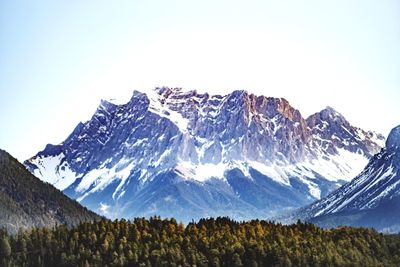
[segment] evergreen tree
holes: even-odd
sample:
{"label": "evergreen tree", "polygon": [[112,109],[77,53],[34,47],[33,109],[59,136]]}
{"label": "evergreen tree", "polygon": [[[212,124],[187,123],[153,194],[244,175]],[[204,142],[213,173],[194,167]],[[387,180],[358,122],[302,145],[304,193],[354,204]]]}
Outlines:
{"label": "evergreen tree", "polygon": [[0,239],[0,259],[2,259],[4,267],[5,266],[7,266],[11,255],[12,250],[11,248],[9,239],[7,235],[3,233]]}

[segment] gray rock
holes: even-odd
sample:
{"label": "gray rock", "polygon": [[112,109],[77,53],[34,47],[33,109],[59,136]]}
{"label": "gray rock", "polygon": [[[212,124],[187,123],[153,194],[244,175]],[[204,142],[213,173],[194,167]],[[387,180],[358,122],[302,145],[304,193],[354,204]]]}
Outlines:
{"label": "gray rock", "polygon": [[[241,218],[250,218],[263,213],[266,217],[283,210],[299,207],[323,196],[343,183],[341,179],[350,177],[328,177],[309,167],[308,162],[336,158],[340,149],[369,158],[381,148],[377,141],[385,140],[382,136],[351,126],[341,115],[330,107],[306,119],[284,99],[254,95],[242,90],[223,96],[206,94],[174,88],[161,87],[149,95],[136,91],[128,103],[119,106],[108,101],[102,101],[92,118],[87,122],[79,124],[68,138],[62,144],[49,146],[24,163],[29,170],[40,178],[53,184],[91,209],[110,217],[130,217],[154,213],[165,214],[164,209],[173,199],[175,210],[192,211],[190,217],[221,214],[235,214]],[[339,170],[349,168],[333,161],[332,165]],[[188,219],[186,215],[174,213],[177,218]],[[351,175],[344,170],[342,176]]]}

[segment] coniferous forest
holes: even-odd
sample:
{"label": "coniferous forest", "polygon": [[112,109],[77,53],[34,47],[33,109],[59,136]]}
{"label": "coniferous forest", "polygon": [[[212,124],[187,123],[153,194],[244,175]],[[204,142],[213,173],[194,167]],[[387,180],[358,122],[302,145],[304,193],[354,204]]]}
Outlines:
{"label": "coniferous forest", "polygon": [[193,222],[185,226],[174,219],[162,219],[154,217],[149,219],[137,218],[132,221],[120,220],[112,221],[104,219],[94,223],[82,223],[72,229],[62,224],[51,228],[35,228],[28,230],[20,230],[16,235],[10,235],[5,231],[0,231],[0,257],[2,266],[400,266],[400,237],[396,235],[384,235],[370,229],[343,227],[335,229],[322,229],[312,224],[299,222],[291,225],[283,225],[265,221],[255,220],[247,222],[237,222],[227,218],[203,219],[198,222]]}

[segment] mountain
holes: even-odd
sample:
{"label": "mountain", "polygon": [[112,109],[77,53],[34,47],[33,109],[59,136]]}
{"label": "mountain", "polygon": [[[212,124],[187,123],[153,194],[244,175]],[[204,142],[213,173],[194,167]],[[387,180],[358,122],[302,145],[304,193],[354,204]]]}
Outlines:
{"label": "mountain", "polygon": [[15,232],[20,228],[52,226],[59,224],[75,225],[83,221],[93,221],[101,217],[83,207],[78,203],[68,198],[61,192],[48,183],[44,183],[40,180],[32,175],[23,165],[5,151],[0,149],[0,228],[4,228],[11,232]]}
{"label": "mountain", "polygon": [[326,227],[333,227],[341,225],[373,227],[378,230],[388,232],[400,232],[400,226],[400,125],[391,131],[387,139],[385,148],[379,153],[372,157],[365,169],[353,180],[319,201],[306,208],[300,210],[296,217],[308,220],[319,225]]}
{"label": "mountain", "polygon": [[166,217],[172,216],[185,221],[202,217],[226,215],[238,219],[244,219],[257,217],[266,218],[284,210],[299,207],[319,199],[357,175],[367,163],[369,158],[379,151],[384,140],[383,136],[351,126],[341,114],[329,107],[305,119],[286,99],[253,95],[240,89],[224,96],[205,94],[174,88],[161,87],[146,93],[134,91],[132,98],[125,105],[103,100],[91,119],[84,123],[79,123],[69,137],[60,145],[47,145],[45,149],[25,162],[28,169],[39,178],[52,184],[90,209],[110,217],[125,217],[159,215]]}

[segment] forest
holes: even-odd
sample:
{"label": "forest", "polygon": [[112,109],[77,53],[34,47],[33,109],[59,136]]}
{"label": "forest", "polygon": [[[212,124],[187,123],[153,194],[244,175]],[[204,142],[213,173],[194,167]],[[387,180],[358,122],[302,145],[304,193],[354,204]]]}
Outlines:
{"label": "forest", "polygon": [[83,221],[92,221],[99,220],[100,216],[82,206],[75,200],[70,199],[60,191],[51,185],[40,180],[34,176],[16,159],[6,152],[0,149],[0,229],[3,228],[13,234],[17,232],[19,228],[44,227],[50,227],[59,224],[76,225]]}
{"label": "forest", "polygon": [[238,222],[225,217],[203,219],[184,225],[173,219],[162,219],[158,217],[138,218],[131,221],[119,220],[114,221],[103,219],[96,222],[84,222],[75,227],[70,228],[65,225],[58,225],[51,228],[34,228],[27,230],[21,230],[15,234],[9,234],[4,230],[0,230],[0,258],[2,266],[199,266],[248,266],[252,267],[261,266],[400,266],[400,237],[396,235],[385,235],[377,232],[372,229],[341,227],[334,229],[323,229],[309,223],[298,222],[289,226],[267,221],[257,220]]}

